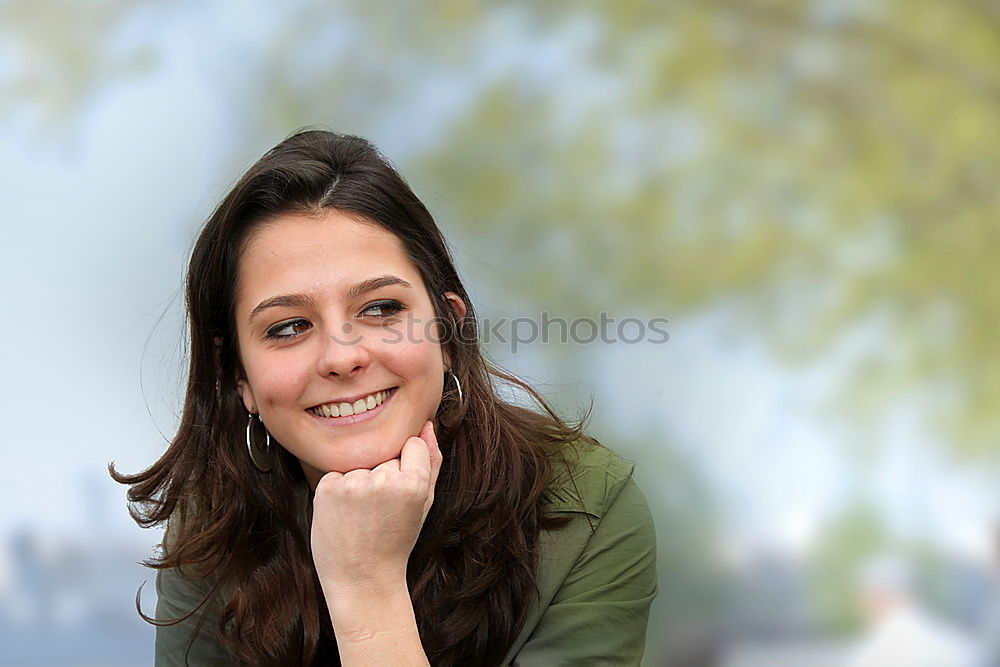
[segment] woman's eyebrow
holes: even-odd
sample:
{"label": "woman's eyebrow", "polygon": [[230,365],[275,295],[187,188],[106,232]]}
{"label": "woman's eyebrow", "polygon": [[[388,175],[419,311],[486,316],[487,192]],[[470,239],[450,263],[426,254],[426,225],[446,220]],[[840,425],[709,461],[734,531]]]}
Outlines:
{"label": "woman's eyebrow", "polygon": [[384,275],[365,280],[355,284],[349,291],[348,298],[353,299],[372,291],[385,287],[394,285],[409,288],[413,286],[410,283],[400,277],[392,275]]}
{"label": "woman's eyebrow", "polygon": [[[252,311],[248,319],[248,324],[251,324],[257,315],[264,310],[274,307],[303,307],[313,304],[313,300],[310,296],[300,293],[274,296],[259,303]],[[397,276],[391,275],[383,275],[362,281],[352,286],[348,293],[348,298],[353,299],[378,289],[389,286],[400,286],[406,288],[413,287],[409,282]]]}
{"label": "woman's eyebrow", "polygon": [[248,319],[248,324],[252,324],[253,320],[259,313],[268,308],[277,307],[302,307],[312,304],[313,300],[310,296],[300,293],[276,296],[266,299],[258,304],[252,311]]}

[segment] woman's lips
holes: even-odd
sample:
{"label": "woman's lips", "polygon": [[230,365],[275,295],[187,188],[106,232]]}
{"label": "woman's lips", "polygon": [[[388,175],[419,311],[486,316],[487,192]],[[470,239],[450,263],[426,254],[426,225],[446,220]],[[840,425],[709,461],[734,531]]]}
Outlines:
{"label": "woman's lips", "polygon": [[333,402],[327,403],[307,409],[310,414],[328,423],[344,424],[345,425],[360,422],[372,418],[383,410],[385,403],[389,401],[398,388],[394,387],[389,389],[371,393],[352,402]]}

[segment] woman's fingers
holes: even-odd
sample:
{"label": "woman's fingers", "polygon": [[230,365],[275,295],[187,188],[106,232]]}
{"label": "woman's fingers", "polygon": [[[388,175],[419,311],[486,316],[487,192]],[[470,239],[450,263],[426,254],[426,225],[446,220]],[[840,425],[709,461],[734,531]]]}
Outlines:
{"label": "woman's fingers", "polygon": [[329,489],[339,484],[341,480],[346,474],[335,471],[331,471],[324,474],[320,479],[314,491],[314,495],[322,489],[324,493]]}
{"label": "woman's fingers", "polygon": [[425,441],[428,445],[434,440],[434,434],[433,423],[429,420],[424,423],[418,435],[421,439]]}
{"label": "woman's fingers", "polygon": [[442,455],[437,442],[436,434],[431,421],[426,421],[418,436],[409,438],[401,453],[400,472],[415,475],[424,485],[422,514],[421,523],[425,519],[434,499],[434,492],[442,460]]}
{"label": "woman's fingers", "polygon": [[432,506],[434,499],[436,485],[443,459],[443,456],[438,443],[435,431],[431,422],[427,422],[425,428],[429,454],[430,464],[430,480],[428,492],[422,517],[426,518],[427,514]]}
{"label": "woman's fingers", "polygon": [[407,439],[402,448],[399,461],[399,470],[405,474],[414,474],[426,479],[430,479],[430,461],[429,446],[423,437],[427,432],[429,422],[427,422],[422,429],[419,436],[413,436]]}

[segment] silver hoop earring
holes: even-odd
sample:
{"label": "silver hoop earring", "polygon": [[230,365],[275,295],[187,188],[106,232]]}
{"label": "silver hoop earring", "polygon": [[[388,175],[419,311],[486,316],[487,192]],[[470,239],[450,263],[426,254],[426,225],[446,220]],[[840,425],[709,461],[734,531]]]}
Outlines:
{"label": "silver hoop earring", "polygon": [[457,376],[452,369],[448,369],[447,373],[451,376],[455,384],[459,402],[460,405],[464,404],[464,400],[462,388],[459,380]]}
{"label": "silver hoop earring", "polygon": [[[248,452],[252,462],[257,469],[262,472],[267,472],[271,470],[274,463],[275,453],[271,446],[271,440],[269,432],[258,415],[249,412],[249,417],[246,432],[246,443]],[[263,448],[254,444],[251,431],[255,418],[265,430],[265,444]]]}

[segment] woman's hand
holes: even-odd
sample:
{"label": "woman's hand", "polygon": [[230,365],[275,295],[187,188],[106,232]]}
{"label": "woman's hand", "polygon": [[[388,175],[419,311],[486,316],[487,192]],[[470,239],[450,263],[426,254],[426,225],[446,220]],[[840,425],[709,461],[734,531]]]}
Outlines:
{"label": "woman's hand", "polygon": [[329,472],[320,479],[315,490],[311,537],[313,558],[321,584],[328,599],[336,593],[350,595],[364,591],[378,592],[379,588],[404,586],[407,562],[434,498],[434,489],[443,458],[432,425],[428,420],[418,436],[408,438],[402,448],[399,458],[387,461],[370,470],[360,469],[345,473]]}
{"label": "woman's hand", "polygon": [[431,422],[426,422],[418,436],[407,438],[398,457],[370,469],[358,469],[347,473],[329,472],[320,479],[315,489],[311,538],[313,557],[336,636],[341,662],[345,666],[381,664],[427,666],[428,662],[422,647],[406,582],[407,562],[434,498],[434,492],[442,457]]}

